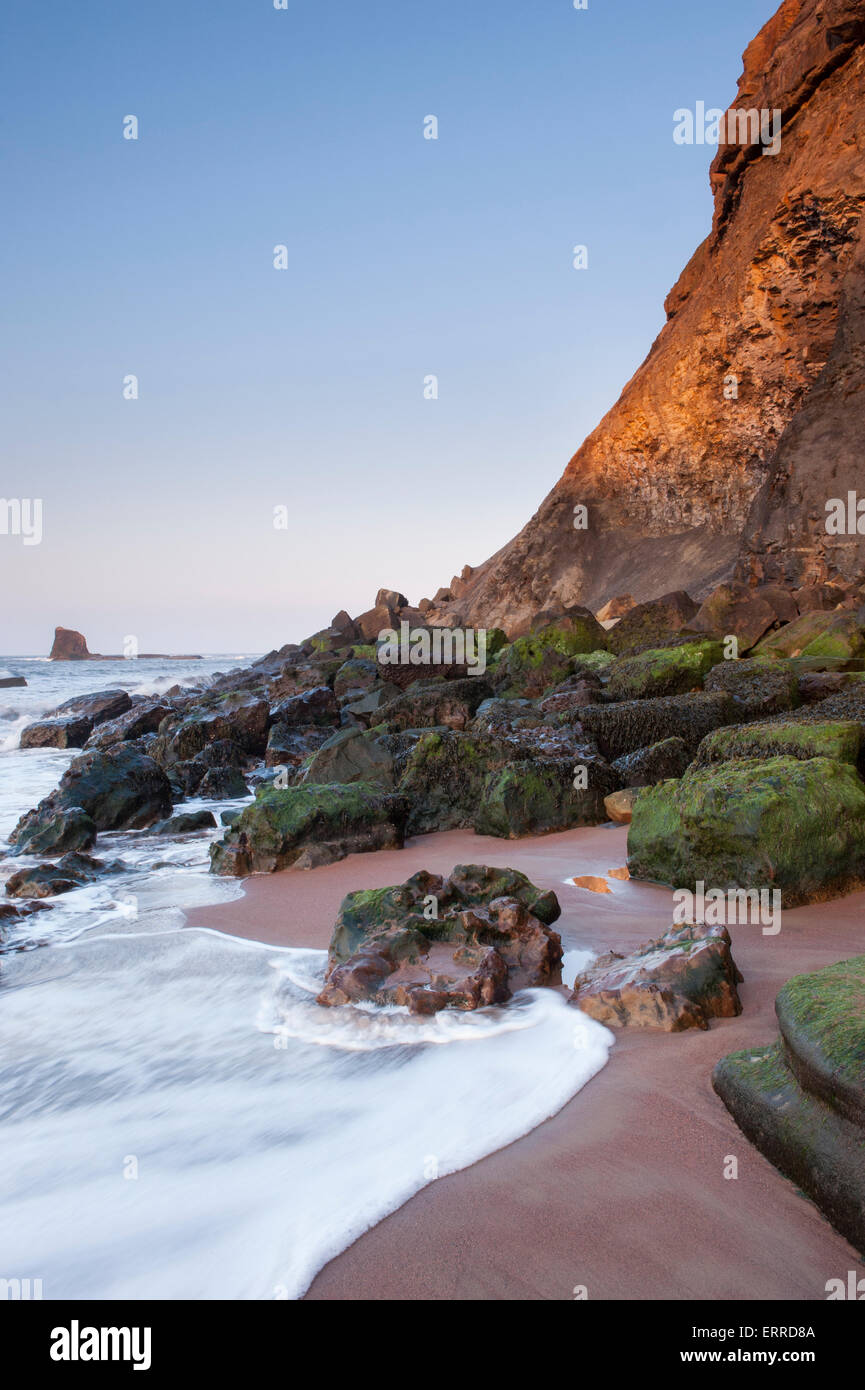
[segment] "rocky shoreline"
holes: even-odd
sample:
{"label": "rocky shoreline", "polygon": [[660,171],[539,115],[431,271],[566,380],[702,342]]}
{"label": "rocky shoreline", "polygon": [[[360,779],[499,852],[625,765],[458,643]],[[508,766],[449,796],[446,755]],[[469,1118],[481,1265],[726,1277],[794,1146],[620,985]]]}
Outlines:
{"label": "rocky shoreline", "polygon": [[[73,699],[22,732],[21,747],[81,747],[54,792],[21,818],[10,837],[14,853],[47,858],[11,878],[6,890],[22,907],[115,868],[89,855],[101,832],[155,826],[198,829],[196,816],[173,811],[190,797],[237,797],[256,792],[211,848],[212,873],[237,876],[322,867],[355,854],[402,848],[408,837],[460,829],[508,840],[595,825],[629,818],[629,875],[690,892],[707,883],[711,894],[777,892],[784,907],[835,897],[865,883],[865,610],[859,593],[742,592],[724,584],[698,606],[682,591],[629,607],[605,628],[587,608],[541,612],[526,635],[496,634],[483,672],[382,661],[395,630],[409,621],[412,633],[437,631],[395,591],[380,591],[373,609],[354,620],[341,612],[329,627],[197,689],[174,689],[158,699],[112,690]],[[523,875],[470,864],[444,878],[420,877],[362,904],[347,898],[335,925],[327,981],[319,1002],[331,1007],[357,1002],[400,1003],[419,1013],[504,1003],[517,988],[558,983],[561,952],[550,926],[560,911],[554,894],[543,899]],[[624,956],[613,951],[576,982],[574,1004],[614,1027],[698,1028],[739,1011],[738,970],[727,933],[707,919],[675,923],[665,935]]]}

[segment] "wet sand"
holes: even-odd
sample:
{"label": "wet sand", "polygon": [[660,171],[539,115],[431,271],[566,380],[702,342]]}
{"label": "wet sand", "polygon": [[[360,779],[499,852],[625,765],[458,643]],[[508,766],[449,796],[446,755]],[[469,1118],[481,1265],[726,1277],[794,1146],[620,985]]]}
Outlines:
{"label": "wet sand", "polygon": [[[750,1146],[710,1087],[714,1061],[731,1050],[767,1043],[777,1035],[773,998],[788,977],[865,951],[865,892],[834,901],[783,912],[780,934],[765,937],[757,924],[730,927],[735,958],[744,975],[742,1016],[678,1035],[621,1032],[606,1067],[557,1115],[524,1138],[459,1173],[433,1182],[322,1269],[306,1296],[313,1299],[572,1299],[576,1286],[585,1286],[589,1299],[825,1299],[825,1281],[862,1268],[862,1261],[807,1200]],[[348,891],[400,882],[419,869],[448,873],[456,863],[488,863],[521,869],[539,886],[556,890],[564,912],[556,925],[566,947],[625,950],[665,930],[672,923],[672,894],[665,888],[609,878],[608,870],[625,865],[627,828],[595,827],[519,841],[503,841],[460,831],[415,838],[402,850],[359,855],[315,871],[293,871],[246,880],[244,899],[188,912],[188,923],[276,944],[325,948],[342,898]],[[568,876],[607,875],[610,893],[595,893],[562,883]],[[722,1176],[728,1155],[738,1157],[738,1179]]]}

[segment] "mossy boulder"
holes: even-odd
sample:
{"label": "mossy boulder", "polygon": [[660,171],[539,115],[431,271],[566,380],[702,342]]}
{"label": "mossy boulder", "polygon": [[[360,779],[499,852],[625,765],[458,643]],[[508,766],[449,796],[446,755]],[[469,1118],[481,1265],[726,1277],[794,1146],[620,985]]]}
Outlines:
{"label": "mossy boulder", "polygon": [[343,901],[331,940],[325,985],[317,1001],[333,1007],[359,1001],[401,1005],[416,1013],[429,1014],[444,1008],[470,1009],[505,1002],[516,989],[559,983],[562,955],[560,937],[549,928],[561,911],[554,893],[541,891],[518,871],[464,864],[446,878],[422,871],[398,886],[352,893]]}
{"label": "mossy boulder", "polygon": [[364,783],[348,785],[324,785],[306,784],[282,789],[271,786],[259,789],[254,802],[246,807],[222,840],[211,846],[211,871],[221,875],[241,876],[253,873],[272,872],[294,866],[307,868],[334,861],[352,853],[402,847],[407,807],[401,798]]}
{"label": "mossy boulder", "polygon": [[714,731],[701,742],[695,762],[701,767],[738,759],[768,759],[774,757],[791,757],[799,759],[828,758],[856,765],[863,742],[863,727],[852,721],[834,721],[796,722],[775,721],[730,727]]}
{"label": "mossy boulder", "polygon": [[865,955],[789,980],[775,1000],[781,1037],[772,1045],[733,1053],[719,1060],[712,1078],[714,1088],[748,1139],[810,1198],[850,1243],[865,1256],[865,975]]}
{"label": "mossy boulder", "polygon": [[798,681],[799,675],[797,669],[783,661],[769,662],[753,659],[741,660],[724,660],[715,665],[704,678],[704,689],[708,692],[725,692],[730,695],[736,706],[740,720],[744,720],[786,711],[799,705]]}
{"label": "mossy boulder", "polygon": [[497,691],[509,697],[535,698],[564,681],[573,669],[573,660],[556,646],[544,642],[542,637],[523,636],[517,639],[502,651],[494,669],[494,678]]}
{"label": "mossy boulder", "polygon": [[611,761],[668,738],[681,738],[691,754],[695,752],[702,738],[713,729],[739,721],[731,698],[725,692],[695,693],[585,707],[580,717],[583,730],[594,738],[602,755]]}
{"label": "mossy boulder", "polygon": [[648,649],[633,657],[621,658],[608,668],[608,693],[614,700],[630,700],[685,693],[702,686],[704,676],[723,659],[723,646],[719,641],[703,639],[670,647]]}
{"label": "mossy boulder", "polygon": [[607,649],[607,634],[591,610],[581,606],[574,606],[561,613],[544,613],[538,616],[532,625],[530,635],[534,639],[568,657]]}
{"label": "mossy boulder", "polygon": [[477,833],[510,838],[565,829],[575,826],[600,824],[607,819],[603,798],[618,787],[618,780],[606,762],[599,758],[583,758],[588,786],[575,790],[574,759],[528,760],[510,763],[487,775],[472,825]]}
{"label": "mossy boulder", "polygon": [[425,732],[403,756],[403,772],[398,788],[410,805],[407,833],[414,835],[440,830],[471,827],[481,799],[487,776],[515,759],[517,751],[509,740],[484,734],[441,729]]}
{"label": "mossy boulder", "polygon": [[855,658],[865,652],[865,636],[856,615],[850,612],[811,610],[800,615],[796,620],[765,636],[753,649],[753,654],[758,657],[772,659],[802,656],[816,658],[838,659]]}
{"label": "mossy boulder", "polygon": [[359,659],[353,658],[342,664],[334,678],[333,693],[339,700],[349,697],[358,698],[367,693],[380,681],[381,675],[379,666],[374,659]]}
{"label": "mossy boulder", "polygon": [[635,804],[628,840],[628,865],[632,878],[650,879],[693,890],[699,880],[714,888],[778,888],[783,906],[830,898],[865,881],[865,786],[851,765],[824,757],[802,760],[790,756],[726,762],[689,771],[682,779],[643,789]]}

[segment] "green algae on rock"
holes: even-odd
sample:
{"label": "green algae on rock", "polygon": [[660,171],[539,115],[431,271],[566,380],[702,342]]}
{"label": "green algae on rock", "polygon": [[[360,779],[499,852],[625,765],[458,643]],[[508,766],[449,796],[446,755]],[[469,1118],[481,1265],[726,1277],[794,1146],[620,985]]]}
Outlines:
{"label": "green algae on rock", "polygon": [[816,1204],[826,1218],[865,1256],[865,984],[865,957],[861,956],[788,981],[775,1001],[781,1032],[780,1040],[768,1046],[729,1054],[717,1063],[712,1079],[714,1089],[748,1139]]}
{"label": "green algae on rock", "polygon": [[728,727],[714,731],[701,740],[695,761],[698,766],[743,759],[766,759],[774,757],[792,757],[800,759],[829,758],[856,765],[863,742],[863,728],[854,721],[824,721],[800,722],[779,720],[771,722]]}
{"label": "green algae on rock", "polygon": [[717,640],[702,639],[673,646],[647,649],[634,656],[621,658],[608,668],[608,693],[615,700],[639,699],[686,693],[703,685],[703,679],[713,667],[723,660],[723,644]]}
{"label": "green algae on rock", "polygon": [[644,789],[636,802],[628,838],[630,876],[691,888],[700,881],[719,888],[779,888],[783,907],[842,894],[865,880],[865,786],[852,766],[825,756],[804,760],[789,756],[766,759],[737,760],[689,770],[683,778]]}
{"label": "green algae on rock", "polygon": [[583,789],[574,788],[574,767],[571,759],[557,759],[511,762],[487,775],[482,789],[480,802],[472,819],[476,833],[511,838],[601,823],[607,819],[603,798],[618,787],[619,782],[607,763],[599,759],[582,758],[588,785]]}
{"label": "green algae on rock", "polygon": [[713,729],[736,722],[739,717],[727,692],[697,693],[629,701],[606,705],[590,705],[581,712],[580,719],[584,730],[594,738],[603,756],[613,760],[671,737],[681,738],[691,753],[695,752],[702,738]]}
{"label": "green algae on rock", "polygon": [[294,866],[309,867],[332,862],[351,853],[403,847],[406,807],[402,798],[365,783],[321,785],[307,784],[280,789],[272,786],[260,789],[255,800],[228,829],[224,838],[211,846],[211,871],[221,875],[241,876],[252,873],[271,872]]}

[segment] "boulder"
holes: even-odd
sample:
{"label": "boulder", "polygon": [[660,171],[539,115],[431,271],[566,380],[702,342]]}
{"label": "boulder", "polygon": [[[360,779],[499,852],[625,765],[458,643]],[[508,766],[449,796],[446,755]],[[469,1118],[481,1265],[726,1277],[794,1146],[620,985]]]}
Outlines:
{"label": "boulder", "polygon": [[329,729],[316,727],[301,729],[279,722],[273,725],[269,732],[265,755],[265,763],[267,767],[284,766],[290,768],[297,768],[309,760],[331,735]]}
{"label": "boulder", "polygon": [[28,853],[36,855],[61,855],[71,851],[89,849],[95,842],[97,835],[97,827],[93,819],[79,806],[70,806],[60,810],[52,811],[46,810],[18,839],[18,843],[13,837],[12,842],[15,846],[13,853]]}
{"label": "boulder", "polygon": [[503,649],[493,672],[496,689],[505,696],[531,698],[538,697],[564,681],[572,672],[573,660],[553,645],[545,643],[538,637],[525,636],[517,639]]}
{"label": "boulder", "polygon": [[752,648],[759,640],[778,620],[775,607],[763,596],[741,583],[730,582],[719,585],[704,601],[696,614],[686,623],[689,631],[709,633],[720,638],[734,636],[737,640],[739,654],[743,654]]}
{"label": "boulder", "polygon": [[23,729],[20,736],[20,748],[27,749],[46,747],[67,748],[82,748],[90,736],[92,725],[90,719],[74,716],[38,720]]}
{"label": "boulder", "polygon": [[829,758],[856,766],[865,738],[863,727],[854,721],[839,721],[789,722],[777,720],[772,722],[730,727],[714,731],[703,739],[697,751],[695,765],[703,767],[739,759],[767,759],[775,757],[790,757],[800,759]]}
{"label": "boulder", "polygon": [[781,1035],[775,1043],[729,1054],[717,1063],[712,1078],[713,1087],[747,1138],[814,1203],[856,1250],[865,1255],[865,1096],[865,955],[789,980],[775,1001]]}
{"label": "boulder", "polygon": [[418,684],[389,702],[378,711],[378,722],[385,723],[393,731],[443,726],[457,730],[465,729],[481,702],[492,695],[491,685],[482,677],[467,677],[463,679]]}
{"label": "boulder", "polygon": [[448,829],[472,827],[488,775],[513,761],[516,750],[509,740],[481,734],[442,729],[425,731],[403,755],[403,771],[397,788],[410,806],[406,833],[413,835]]}
{"label": "boulder", "polygon": [[52,711],[55,716],[75,716],[88,719],[93,727],[117,718],[131,709],[133,702],[127,691],[122,689],[113,689],[70,698]]}
{"label": "boulder", "polygon": [[795,669],[783,662],[766,662],[753,659],[721,661],[706,675],[703,688],[708,692],[727,692],[731,697],[737,711],[737,717],[743,720],[789,710],[799,704],[798,682],[799,676]]}
{"label": "boulder", "polygon": [[349,728],[334,733],[314,756],[303,774],[301,781],[317,784],[336,783],[346,785],[359,781],[372,782],[391,790],[394,784],[393,758],[379,738],[356,728]]}
{"label": "boulder", "polygon": [[82,634],[76,631],[58,626],[55,630],[54,639],[50,654],[50,660],[80,660],[90,658],[86,640]]}
{"label": "boulder", "polygon": [[171,715],[173,709],[169,704],[158,702],[137,704],[119,716],[97,724],[91,733],[85,745],[88,749],[96,747],[107,747],[115,743],[137,739],[148,733],[157,731],[163,719]]}
{"label": "boulder", "polygon": [[671,737],[681,738],[691,753],[695,752],[702,738],[713,729],[734,722],[739,718],[727,692],[699,693],[591,706],[581,712],[583,730],[594,738],[602,755],[612,762],[624,755]]}
{"label": "boulder", "polygon": [[15,676],[7,674],[0,674],[0,689],[19,687],[27,687],[27,682],[25,678],[21,676]]}
{"label": "boulder", "polygon": [[237,767],[230,766],[208,768],[197,787],[197,793],[201,798],[215,800],[226,800],[240,798],[249,795],[249,788],[244,777]]}
{"label": "boulder", "polygon": [[604,806],[606,814],[609,820],[617,824],[631,824],[634,802],[639,789],[627,787],[609,794],[604,799]]}
{"label": "boulder", "polygon": [[754,655],[770,659],[804,656],[847,659],[860,656],[865,650],[865,636],[856,615],[848,611],[830,612],[815,609],[802,613],[799,618],[764,637],[754,648]]}
{"label": "boulder", "polygon": [[708,1029],[710,1018],[736,1016],[743,1012],[736,985],[743,979],[732,957],[730,936],[725,927],[686,924],[672,927],[660,938],[645,944],[625,957],[613,951],[594,960],[588,970],[577,977],[571,1001],[597,1021],[612,1027],[657,1028],[671,1033],[693,1028]]}
{"label": "boulder", "polygon": [[702,686],[704,676],[723,659],[723,646],[713,639],[683,643],[672,647],[647,649],[635,656],[619,658],[608,669],[608,695],[615,700],[628,700],[649,698],[686,693]]}
{"label": "boulder", "polygon": [[511,838],[562,830],[575,826],[600,824],[607,818],[604,806],[605,796],[617,786],[618,780],[607,763],[597,757],[584,757],[581,764],[586,770],[588,786],[578,789],[574,787],[574,758],[521,760],[507,763],[486,776],[472,821],[476,833]]}
{"label": "boulder", "polygon": [[540,891],[518,871],[471,865],[457,867],[448,879],[421,871],[399,886],[349,894],[342,904],[329,949],[325,985],[317,1001],[330,1007],[361,1001],[401,1005],[415,1013],[430,1014],[445,1008],[471,1009],[505,1002],[518,989],[559,983],[562,955],[560,937],[549,928],[560,912],[555,894]]}
{"label": "boulder", "polygon": [[683,591],[674,591],[657,599],[639,604],[629,610],[605,635],[608,648],[617,655],[634,655],[645,649],[665,646],[696,614],[699,606]]}
{"label": "boulder", "polygon": [[271,719],[267,699],[244,692],[222,694],[211,702],[201,704],[192,708],[173,731],[167,730],[164,735],[169,739],[165,760],[166,764],[196,758],[208,744],[216,742],[237,744],[246,754],[258,756],[264,753]]}
{"label": "boulder", "polygon": [[374,660],[353,658],[342,664],[336,674],[333,687],[333,692],[337,699],[356,698],[366,694],[379,683],[381,674],[379,666]]}
{"label": "boulder", "polygon": [[611,598],[596,612],[596,619],[602,624],[619,619],[636,606],[636,601],[629,593]]}
{"label": "boulder", "polygon": [[577,605],[558,611],[550,611],[539,614],[531,625],[530,636],[544,645],[553,647],[564,655],[570,656],[607,649],[607,635],[594,614],[587,608]]}
{"label": "boulder", "polygon": [[166,775],[156,762],[131,744],[121,744],[105,750],[94,750],[77,757],[65,771],[57,789],[19,820],[9,839],[21,851],[34,849],[34,835],[38,843],[52,834],[54,817],[82,809],[99,830],[114,830],[146,827],[169,814],[171,806],[171,787]]}
{"label": "boulder", "polygon": [[216,827],[216,821],[212,811],[201,809],[196,811],[176,814],[152,826],[152,833],[159,835],[177,835],[195,832]]}
{"label": "boulder", "polygon": [[825,899],[850,890],[865,880],[865,786],[853,767],[834,758],[818,757],[807,760],[789,756],[733,761],[690,770],[683,778],[644,789],[635,803],[628,838],[628,865],[631,875],[693,890],[699,880],[714,888],[779,889],[783,907]]}
{"label": "boulder", "polygon": [[409,606],[409,601],[403,594],[398,591],[383,588],[378,591],[375,601],[375,608],[383,607],[383,606],[391,609],[396,612]]}
{"label": "boulder", "polygon": [[670,737],[620,757],[611,764],[613,771],[628,788],[647,786],[671,778],[677,778],[683,775],[690,761],[689,749],[684,740],[677,737]]}
{"label": "boulder", "polygon": [[[340,711],[334,691],[328,685],[319,685],[289,697],[272,708],[271,713],[272,721],[290,729],[313,727],[332,727],[339,724]],[[339,669],[344,670],[344,664]]]}
{"label": "boulder", "polygon": [[407,809],[402,798],[362,782],[346,786],[308,784],[281,789],[270,786],[258,789],[254,803],[244,808],[237,821],[229,828],[225,837],[211,846],[211,871],[221,875],[243,876],[251,873],[272,872],[294,866],[306,868],[335,861],[352,853],[402,847]]}
{"label": "boulder", "polygon": [[120,861],[106,862],[78,852],[66,853],[56,864],[42,864],[16,872],[6,883],[7,896],[39,899],[64,893],[104,875],[125,871],[125,865]]}

